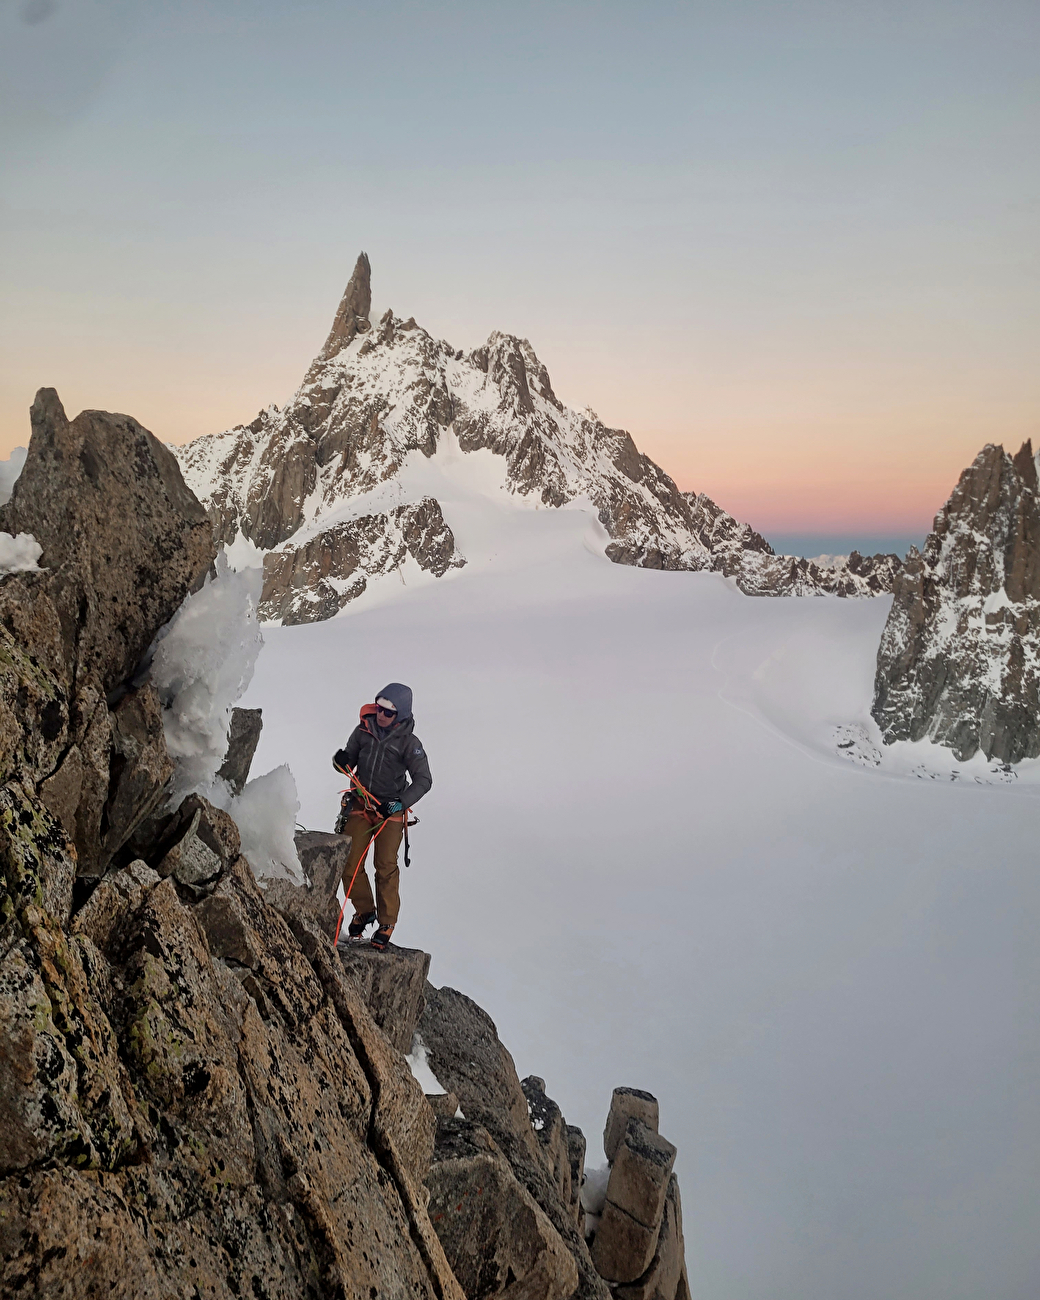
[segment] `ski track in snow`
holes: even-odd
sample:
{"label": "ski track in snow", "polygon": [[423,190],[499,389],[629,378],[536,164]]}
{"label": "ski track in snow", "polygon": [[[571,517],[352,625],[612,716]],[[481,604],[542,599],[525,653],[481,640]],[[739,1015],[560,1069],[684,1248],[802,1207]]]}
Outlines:
{"label": "ski track in snow", "polygon": [[721,576],[628,569],[603,560],[597,521],[581,509],[530,510],[460,479],[439,498],[469,564],[445,581],[391,574],[329,623],[270,629],[245,704],[263,706],[265,726],[254,772],[288,761],[297,779],[304,825],[331,828],[341,782],[330,763],[364,703],[389,679],[415,689],[416,730],[430,754],[435,787],[419,805],[411,871],[403,872],[399,943],[433,952],[432,981],[462,989],[490,1012],[521,1073],[539,1073],[569,1120],[585,1129],[593,1168],[612,1086],[647,1087],[660,1098],[662,1132],[677,1144],[691,1284],[707,1300],[1030,1300],[1040,1289],[1038,1031],[1040,880],[1035,861],[1037,790],[1029,770],[1011,787],[915,778],[913,765],[969,770],[926,744],[868,770],[836,749],[837,728],[868,727],[874,657],[889,601],[743,598]]}

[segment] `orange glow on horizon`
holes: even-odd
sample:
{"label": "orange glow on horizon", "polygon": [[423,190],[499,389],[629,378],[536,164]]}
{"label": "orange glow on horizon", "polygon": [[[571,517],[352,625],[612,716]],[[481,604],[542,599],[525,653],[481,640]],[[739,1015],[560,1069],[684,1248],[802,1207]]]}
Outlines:
{"label": "orange glow on horizon", "polygon": [[[1028,436],[1037,444],[1037,422],[1023,412],[997,430],[990,420],[971,419],[955,434],[928,428],[898,435],[861,419],[854,431],[832,436],[773,427],[740,427],[720,419],[721,434],[712,435],[702,429],[691,435],[672,429],[628,427],[639,449],[656,461],[684,491],[704,492],[729,513],[763,532],[924,534],[964,470],[987,442],[998,442],[1014,453]],[[128,385],[124,374],[87,383],[83,373],[55,382],[53,376],[41,377],[56,387],[70,417],[87,407],[130,413],[163,441],[179,443],[246,422],[273,399],[282,405],[296,385],[285,385],[279,393],[270,371],[250,385],[207,384],[204,373],[193,389],[149,383],[143,372],[129,368],[136,381]],[[26,390],[15,396],[5,384],[8,415],[0,442],[0,456],[27,442],[29,434],[28,405],[34,395]],[[606,412],[601,401],[600,417],[614,427],[626,427],[615,411]],[[644,403],[629,398],[633,414],[647,415]],[[24,413],[12,419],[16,401]],[[266,389],[268,401],[257,398]]]}
{"label": "orange glow on horizon", "polygon": [[[923,372],[918,389],[893,382],[881,360],[853,374],[823,371],[814,383],[796,382],[766,365],[740,379],[686,373],[679,357],[641,356],[631,348],[574,351],[549,329],[550,338],[536,350],[548,366],[558,397],[573,408],[589,403],[608,426],[628,429],[637,444],[685,490],[705,492],[723,509],[762,532],[925,534],[962,473],[986,443],[998,442],[1014,453],[1027,437],[1040,442],[1039,406],[1026,382],[1013,395],[993,384],[959,385],[955,376]],[[130,413],[163,441],[181,443],[246,422],[272,402],[283,405],[294,392],[313,355],[317,328],[293,322],[279,334],[264,334],[265,325],[229,335],[213,333],[173,357],[168,345],[107,346],[70,336],[63,347],[15,358],[21,378],[0,377],[0,455],[6,456],[29,436],[28,407],[38,386],[55,386],[70,416],[87,407]]]}

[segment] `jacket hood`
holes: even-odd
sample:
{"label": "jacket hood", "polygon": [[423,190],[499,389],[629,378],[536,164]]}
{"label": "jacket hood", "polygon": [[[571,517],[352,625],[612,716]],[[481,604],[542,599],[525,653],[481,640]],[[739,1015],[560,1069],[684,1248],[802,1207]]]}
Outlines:
{"label": "jacket hood", "polygon": [[388,700],[395,705],[398,711],[397,718],[398,722],[402,722],[411,717],[412,713],[412,690],[407,686],[400,683],[392,682],[377,692],[375,699],[382,698]]}

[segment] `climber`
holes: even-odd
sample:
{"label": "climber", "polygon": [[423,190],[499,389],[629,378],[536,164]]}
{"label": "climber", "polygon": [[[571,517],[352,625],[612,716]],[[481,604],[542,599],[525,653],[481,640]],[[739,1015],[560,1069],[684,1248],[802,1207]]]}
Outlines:
{"label": "climber", "polygon": [[[343,749],[338,750],[332,760],[338,771],[352,774],[351,789],[345,794],[336,832],[351,835],[351,848],[342,881],[355,911],[347,930],[350,939],[360,939],[369,924],[379,921],[370,945],[381,951],[386,950],[399,915],[399,871],[397,856],[410,807],[432,788],[432,777],[423,745],[414,734],[411,688],[399,683],[391,683],[378,693],[374,704],[367,704],[360,710],[360,720]],[[370,842],[374,848],[375,902],[363,861]]]}

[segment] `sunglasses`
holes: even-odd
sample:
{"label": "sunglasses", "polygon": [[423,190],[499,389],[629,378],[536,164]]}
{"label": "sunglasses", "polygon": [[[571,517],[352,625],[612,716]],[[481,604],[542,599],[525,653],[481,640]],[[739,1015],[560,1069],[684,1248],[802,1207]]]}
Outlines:
{"label": "sunglasses", "polygon": [[388,717],[395,717],[397,713],[397,709],[387,709],[377,704],[376,707],[376,712]]}

